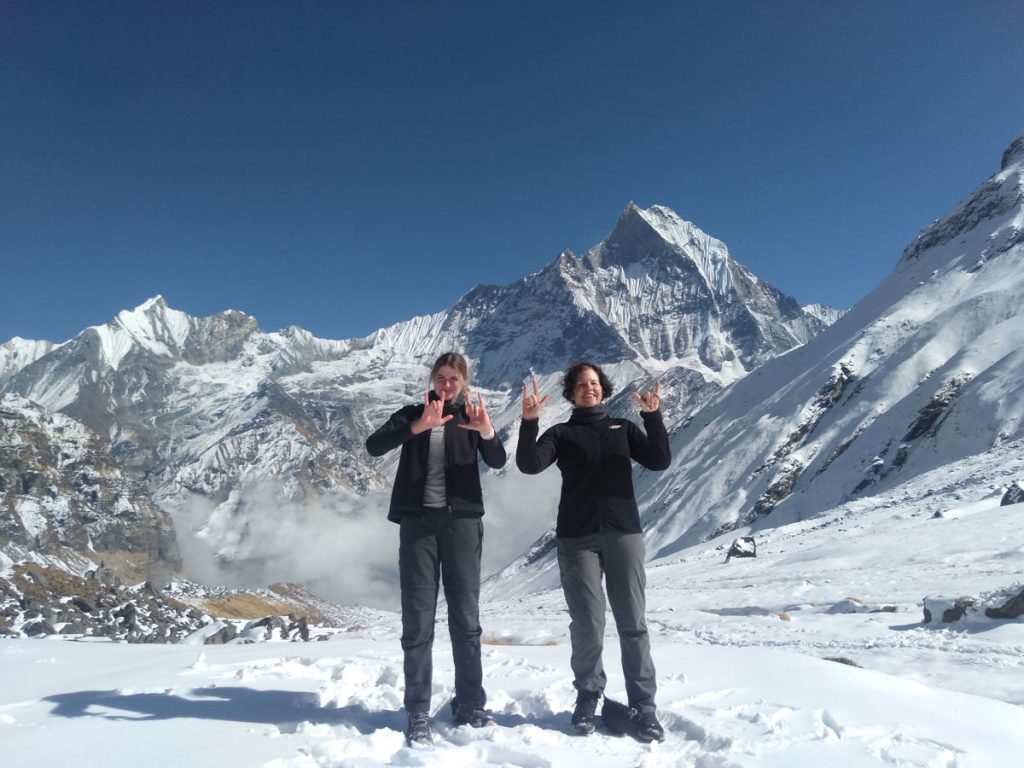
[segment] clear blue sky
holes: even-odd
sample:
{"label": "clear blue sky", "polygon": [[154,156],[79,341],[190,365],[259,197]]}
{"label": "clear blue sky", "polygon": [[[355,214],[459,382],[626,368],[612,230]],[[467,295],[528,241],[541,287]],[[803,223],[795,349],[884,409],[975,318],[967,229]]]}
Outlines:
{"label": "clear blue sky", "polygon": [[628,202],[666,205],[728,245],[734,258],[802,303],[854,304],[888,273],[914,235],[998,169],[1001,152],[1024,127],[1024,2],[1009,0],[599,2],[518,1],[196,2],[0,0],[0,342],[16,335],[61,341],[157,294],[195,316],[232,308],[249,312],[269,331],[295,323],[325,338],[347,338],[448,306],[477,283],[507,284],[541,268],[566,247],[580,254],[606,236]]}

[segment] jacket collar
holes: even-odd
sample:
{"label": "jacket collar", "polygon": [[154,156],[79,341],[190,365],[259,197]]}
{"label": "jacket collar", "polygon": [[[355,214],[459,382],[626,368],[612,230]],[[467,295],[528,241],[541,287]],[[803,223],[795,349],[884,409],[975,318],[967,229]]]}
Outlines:
{"label": "jacket collar", "polygon": [[587,424],[594,423],[603,419],[607,418],[607,407],[604,403],[591,407],[574,407],[569,420],[570,423],[579,424]]}

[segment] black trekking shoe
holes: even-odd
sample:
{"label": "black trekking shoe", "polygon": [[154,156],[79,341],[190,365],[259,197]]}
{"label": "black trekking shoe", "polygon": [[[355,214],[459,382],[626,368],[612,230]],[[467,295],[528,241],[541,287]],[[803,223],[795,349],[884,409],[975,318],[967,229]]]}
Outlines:
{"label": "black trekking shoe", "polygon": [[407,728],[405,732],[405,738],[408,745],[413,746],[419,745],[424,746],[432,744],[432,735],[430,727],[430,722],[429,713],[425,712],[409,713]]}
{"label": "black trekking shoe", "polygon": [[458,704],[452,699],[451,706],[454,720],[457,725],[469,725],[474,728],[481,728],[496,725],[495,721],[491,713],[482,706],[467,704]]}
{"label": "black trekking shoe", "polygon": [[641,741],[650,742],[657,741],[662,743],[665,739],[665,735],[664,730],[657,718],[655,712],[639,712],[635,709],[630,711],[630,722],[634,731],[633,736]]}
{"label": "black trekking shoe", "polygon": [[571,719],[571,732],[576,735],[591,735],[595,729],[595,714],[600,694],[591,692],[578,692],[575,707]]}

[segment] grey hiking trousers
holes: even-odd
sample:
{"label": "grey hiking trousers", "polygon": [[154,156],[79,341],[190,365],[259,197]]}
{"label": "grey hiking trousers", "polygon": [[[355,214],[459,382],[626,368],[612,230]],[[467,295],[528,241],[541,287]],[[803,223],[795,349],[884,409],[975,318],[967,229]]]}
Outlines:
{"label": "grey hiking trousers", "polygon": [[601,582],[604,574],[607,596],[619,635],[623,673],[629,705],[643,712],[655,712],[656,679],[645,618],[645,595],[644,544],[641,534],[605,531],[576,537],[561,537],[557,539],[559,569],[563,591],[570,615],[571,662],[575,688],[581,693],[603,693],[607,680],[602,661],[605,624],[605,598]]}
{"label": "grey hiking trousers", "polygon": [[401,645],[404,652],[405,708],[410,713],[430,711],[432,680],[432,649],[438,592],[442,583],[448,607],[448,626],[454,661],[456,702],[482,708],[487,700],[482,684],[482,669],[480,645],[479,600],[483,526],[481,518],[453,518],[447,509],[424,508],[423,517],[405,516],[400,521],[399,567],[402,611],[402,630]]}

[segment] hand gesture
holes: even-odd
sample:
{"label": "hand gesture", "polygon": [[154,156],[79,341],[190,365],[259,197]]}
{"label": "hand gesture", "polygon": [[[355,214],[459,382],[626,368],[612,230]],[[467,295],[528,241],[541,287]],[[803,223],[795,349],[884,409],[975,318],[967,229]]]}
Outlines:
{"label": "hand gesture", "polygon": [[638,403],[642,412],[653,412],[658,410],[660,405],[660,381],[656,381],[654,392],[647,392],[640,394],[633,392],[632,396]]}
{"label": "hand gesture", "polygon": [[471,397],[466,397],[465,411],[468,418],[467,422],[457,424],[457,427],[479,431],[483,435],[492,435],[494,431],[492,426],[483,400],[482,395],[478,395],[478,400],[477,404],[472,403]]}
{"label": "hand gesture", "polygon": [[541,399],[536,380],[531,378],[533,394],[528,393],[528,387],[524,382],[523,391],[523,411],[522,416],[523,420],[531,420],[538,419],[541,412],[549,400],[549,395],[545,395]]}
{"label": "hand gesture", "polygon": [[430,429],[442,426],[453,418],[452,414],[447,415],[443,415],[444,405],[443,399],[430,400],[429,396],[429,392],[424,392],[424,408],[421,416],[411,426],[412,434],[419,434]]}

